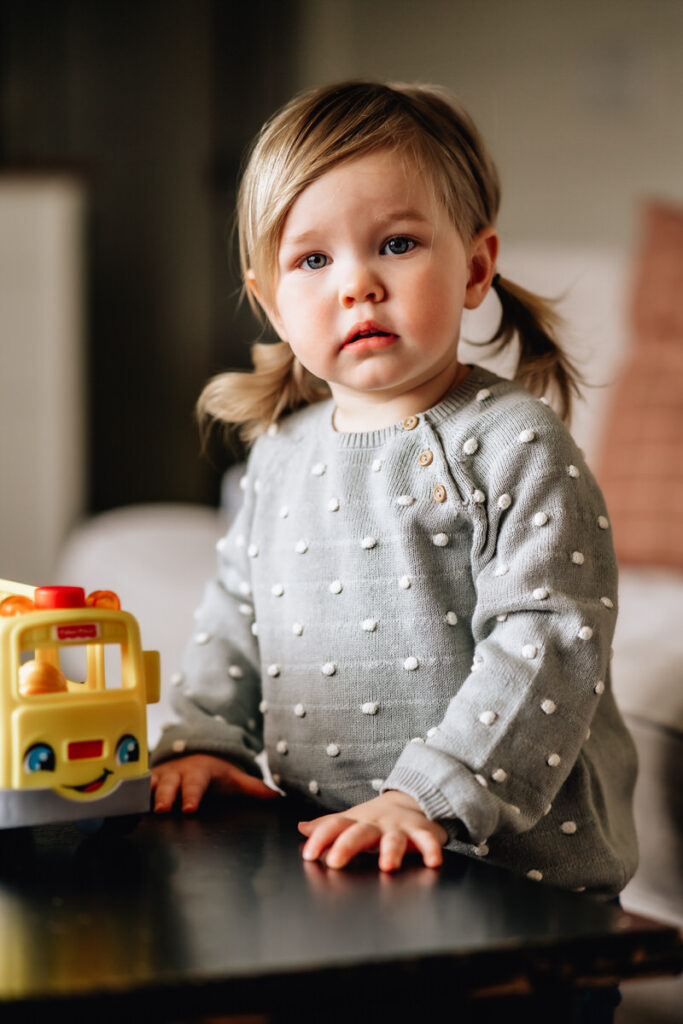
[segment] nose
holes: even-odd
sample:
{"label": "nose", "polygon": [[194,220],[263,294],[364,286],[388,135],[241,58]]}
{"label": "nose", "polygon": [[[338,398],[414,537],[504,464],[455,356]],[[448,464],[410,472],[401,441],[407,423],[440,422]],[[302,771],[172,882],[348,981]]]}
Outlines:
{"label": "nose", "polygon": [[366,267],[359,264],[351,269],[346,276],[343,285],[340,290],[340,302],[344,308],[351,308],[354,304],[366,302],[376,303],[384,301],[385,291],[382,285],[375,275]]}

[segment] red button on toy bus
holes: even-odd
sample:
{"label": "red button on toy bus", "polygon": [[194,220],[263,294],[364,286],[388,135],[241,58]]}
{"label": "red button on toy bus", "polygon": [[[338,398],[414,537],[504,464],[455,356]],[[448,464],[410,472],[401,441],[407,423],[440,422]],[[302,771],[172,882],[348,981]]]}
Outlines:
{"label": "red button on toy bus", "polygon": [[76,608],[85,607],[85,592],[83,588],[66,586],[46,586],[36,588],[34,598],[36,608],[41,610],[65,608]]}

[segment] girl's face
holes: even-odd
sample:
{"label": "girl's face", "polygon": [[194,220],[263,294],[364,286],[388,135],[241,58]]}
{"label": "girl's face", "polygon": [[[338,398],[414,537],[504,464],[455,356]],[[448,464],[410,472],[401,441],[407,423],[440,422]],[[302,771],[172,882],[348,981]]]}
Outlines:
{"label": "girl's face", "polygon": [[434,196],[423,172],[409,166],[393,151],[382,151],[349,161],[325,173],[300,194],[288,212],[280,240],[273,306],[267,310],[277,332],[307,369],[329,383],[337,407],[335,423],[340,430],[374,430],[432,406],[448,391],[458,375],[457,349],[463,307],[477,307],[488,290],[497,255],[497,238],[493,229],[484,229],[467,248],[447,213]]}

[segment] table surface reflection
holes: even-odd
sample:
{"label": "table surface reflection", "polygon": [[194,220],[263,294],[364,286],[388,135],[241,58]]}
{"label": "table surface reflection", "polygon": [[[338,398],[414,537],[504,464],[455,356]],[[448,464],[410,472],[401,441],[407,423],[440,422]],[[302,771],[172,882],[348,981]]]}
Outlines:
{"label": "table surface reflection", "polygon": [[415,861],[393,876],[381,875],[370,858],[340,872],[301,861],[296,809],[284,801],[278,806],[240,802],[212,804],[195,817],[146,817],[128,837],[83,836],[72,826],[54,826],[0,835],[0,1012],[4,1019],[30,1019],[39,1010],[68,1009],[72,1017],[111,1019],[133,1012],[132,1020],[182,1020],[210,1013],[276,1012],[303,993],[349,1003],[384,984],[398,1002],[416,990],[459,992],[463,1000],[508,992],[524,992],[681,970],[681,942],[676,930],[583,897],[534,883],[476,861],[449,854],[441,871],[428,870]]}

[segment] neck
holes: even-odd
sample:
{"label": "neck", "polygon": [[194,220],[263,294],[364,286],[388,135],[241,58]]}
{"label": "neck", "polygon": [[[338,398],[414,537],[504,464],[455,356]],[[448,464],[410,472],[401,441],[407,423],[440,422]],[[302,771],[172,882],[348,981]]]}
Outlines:
{"label": "neck", "polygon": [[370,393],[362,395],[344,393],[332,384],[331,389],[336,403],[333,413],[332,423],[335,431],[347,433],[365,432],[389,427],[410,415],[424,412],[455,391],[470,372],[470,366],[457,363],[446,374],[442,374],[407,393],[394,396],[374,396]]}

